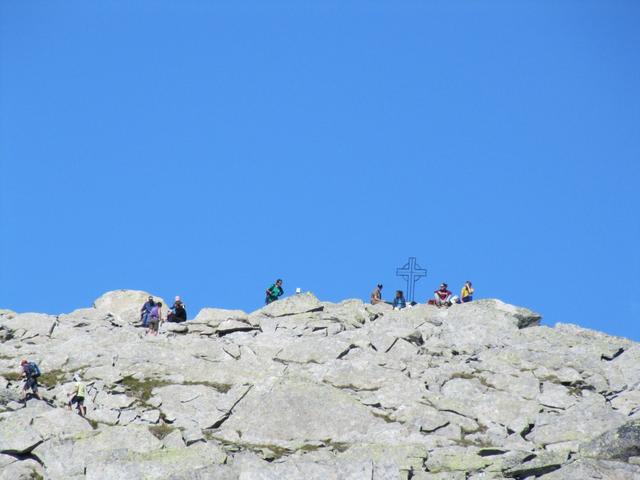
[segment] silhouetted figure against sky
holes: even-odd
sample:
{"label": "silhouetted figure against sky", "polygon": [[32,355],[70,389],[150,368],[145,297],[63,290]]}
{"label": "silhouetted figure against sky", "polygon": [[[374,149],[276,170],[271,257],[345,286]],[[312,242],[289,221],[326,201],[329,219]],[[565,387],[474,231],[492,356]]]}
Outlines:
{"label": "silhouetted figure against sky", "polygon": [[382,284],[378,284],[371,294],[370,299],[371,304],[374,305],[380,303],[385,303],[382,299],[382,290],[383,286]]}
{"label": "silhouetted figure against sky", "polygon": [[277,279],[275,283],[270,287],[266,291],[266,295],[265,304],[269,304],[279,299],[283,295],[284,291],[282,287],[282,283],[283,283],[282,279]]}

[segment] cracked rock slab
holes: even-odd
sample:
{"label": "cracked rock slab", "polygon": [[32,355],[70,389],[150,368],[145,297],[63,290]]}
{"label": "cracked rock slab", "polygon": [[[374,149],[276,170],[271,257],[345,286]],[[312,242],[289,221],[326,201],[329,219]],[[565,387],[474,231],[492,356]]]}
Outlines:
{"label": "cracked rock slab", "polygon": [[300,314],[304,313],[321,311],[325,308],[318,299],[311,293],[305,293],[284,298],[276,301],[255,312],[267,317],[280,317]]}
{"label": "cracked rock slab", "polygon": [[279,448],[297,450],[309,442],[322,441],[329,439],[333,442],[346,443],[355,443],[375,439],[379,441],[385,438],[404,439],[409,436],[407,431],[399,425],[386,423],[372,414],[369,409],[347,394],[335,388],[296,380],[286,380],[275,385],[270,391],[263,392],[253,389],[236,408],[233,414],[218,431],[213,432],[214,437],[224,441],[253,445],[272,445]]}

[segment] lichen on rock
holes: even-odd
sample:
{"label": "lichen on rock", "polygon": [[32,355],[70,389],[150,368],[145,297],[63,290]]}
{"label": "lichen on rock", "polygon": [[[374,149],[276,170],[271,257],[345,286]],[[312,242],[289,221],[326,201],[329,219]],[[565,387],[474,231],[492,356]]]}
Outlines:
{"label": "lichen on rock", "polygon": [[[90,307],[57,316],[0,311],[0,478],[101,479],[135,478],[298,479],[343,479],[461,479],[540,478],[545,479],[640,478],[637,416],[640,409],[640,346],[626,339],[609,336],[572,325],[540,326],[540,314],[495,300],[481,300],[441,310],[425,304],[399,311],[351,299],[337,304],[321,302],[310,293],[285,298],[253,312],[207,308],[185,324],[162,326],[158,337],[148,337],[136,326],[147,292],[121,290],[104,294]],[[46,403],[33,398],[21,404],[20,358],[35,359],[42,368],[41,389]],[[87,419],[65,407],[76,372],[87,385]]]}

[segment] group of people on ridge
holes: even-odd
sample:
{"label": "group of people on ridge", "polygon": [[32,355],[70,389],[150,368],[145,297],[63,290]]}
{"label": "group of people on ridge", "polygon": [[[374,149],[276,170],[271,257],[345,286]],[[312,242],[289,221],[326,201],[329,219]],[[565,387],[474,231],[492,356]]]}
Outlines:
{"label": "group of people on ridge", "polygon": [[[455,303],[466,303],[472,301],[474,291],[471,281],[466,281],[462,289],[459,297],[454,295],[448,290],[448,286],[445,282],[440,285],[439,289],[434,291],[434,298],[427,301],[427,303],[439,307],[448,307]],[[397,290],[394,298],[392,302],[388,302],[382,299],[382,294],[383,284],[378,284],[371,294],[369,302],[373,305],[381,303],[391,304],[396,309],[402,309],[407,307],[407,303],[402,290]],[[412,301],[411,306],[417,303]]]}
{"label": "group of people on ridge", "polygon": [[[159,325],[165,321],[162,316],[162,303],[154,300],[153,296],[149,296],[140,311],[140,326],[147,328],[146,334],[158,335]],[[452,295],[446,283],[442,283],[439,289],[434,292],[434,298],[426,302],[439,307],[450,306],[454,303],[466,303],[473,300],[474,290],[470,281],[466,281],[461,291],[460,297]],[[30,392],[40,400],[44,400],[38,390],[38,378],[42,375],[37,363],[23,359],[20,364],[24,381],[22,398],[24,402]],[[73,403],[77,405],[78,413],[82,416],[86,415],[86,407],[84,403],[86,395],[86,387],[77,372],[74,377],[74,386],[68,397],[68,407],[72,408]],[[392,305],[395,309],[403,309],[408,306],[402,290],[397,290],[393,302],[387,302],[382,299],[383,284],[378,284],[372,293],[370,298],[371,304],[387,303]],[[174,302],[167,315],[166,322],[183,322],[187,320],[186,306],[182,301],[180,296],[176,296]],[[265,290],[265,304],[270,304],[278,299],[284,294],[282,279],[277,279],[275,283]],[[301,289],[297,289],[295,293],[299,293]],[[415,305],[415,301],[410,304]]]}
{"label": "group of people on ridge", "polygon": [[[140,326],[147,328],[146,334],[153,335],[158,335],[160,325],[165,321],[162,317],[162,303],[154,300],[153,296],[149,296],[147,300],[143,305],[140,311]],[[186,306],[182,301],[180,296],[176,296],[174,302],[167,315],[166,322],[183,322],[187,320]],[[277,279],[275,283],[266,290],[265,304],[269,304],[279,299],[284,293],[282,286],[283,282],[282,279]]]}
{"label": "group of people on ridge", "polygon": [[466,303],[472,301],[474,290],[471,282],[467,280],[461,290],[461,294],[459,297],[452,294],[448,289],[448,286],[445,282],[440,285],[439,289],[434,292],[434,299],[429,301],[428,303],[439,307],[446,306],[446,307],[450,306],[454,303]]}
{"label": "group of people on ridge", "polygon": [[[162,302],[156,302],[152,296],[149,296],[147,302],[142,306],[140,314],[141,326],[147,328],[147,334],[156,335],[158,334],[160,324],[165,321],[162,317]],[[183,322],[187,320],[186,306],[182,301],[180,296],[176,296],[174,302],[167,315],[166,322]]]}
{"label": "group of people on ridge", "polygon": [[[140,326],[147,328],[146,335],[158,335],[159,327],[164,321],[171,322],[183,322],[187,320],[186,306],[182,301],[180,296],[176,296],[173,304],[164,320],[162,312],[162,302],[154,300],[154,296],[149,296],[140,311]],[[30,394],[43,401],[38,389],[38,379],[41,375],[40,367],[34,362],[23,359],[21,363],[22,376],[24,381],[21,400],[25,401]],[[77,405],[78,413],[82,416],[86,416],[86,407],[84,403],[86,395],[86,386],[77,372],[74,377],[74,386],[68,397],[68,407],[71,408],[73,404]],[[269,304],[279,299],[285,293],[282,287],[283,279],[277,279],[275,283],[266,290],[266,298],[265,303]]]}

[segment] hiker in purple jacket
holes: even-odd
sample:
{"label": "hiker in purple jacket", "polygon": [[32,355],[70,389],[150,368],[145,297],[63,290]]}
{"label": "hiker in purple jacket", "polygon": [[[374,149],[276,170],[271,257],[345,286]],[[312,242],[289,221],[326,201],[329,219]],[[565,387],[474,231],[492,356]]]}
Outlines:
{"label": "hiker in purple jacket", "polygon": [[146,333],[158,336],[159,326],[162,321],[162,314],[161,310],[162,304],[161,302],[157,302],[151,310],[149,314],[149,318],[148,323],[149,327]]}

